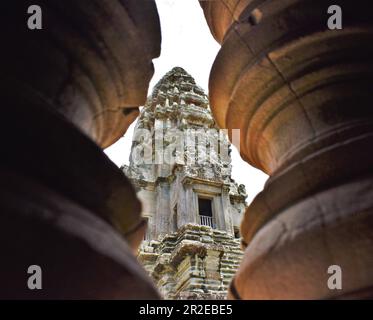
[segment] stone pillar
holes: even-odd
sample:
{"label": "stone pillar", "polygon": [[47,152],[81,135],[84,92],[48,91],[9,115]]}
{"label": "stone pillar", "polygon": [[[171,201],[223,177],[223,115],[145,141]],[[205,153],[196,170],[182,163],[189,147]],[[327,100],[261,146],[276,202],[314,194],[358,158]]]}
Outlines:
{"label": "stone pillar", "polygon": [[219,196],[214,196],[213,201],[213,217],[215,221],[216,226],[219,230],[223,230],[226,231],[226,220],[223,202],[222,195],[217,195]]}
{"label": "stone pillar", "polygon": [[234,236],[234,233],[232,221],[232,216],[230,213],[230,208],[231,206],[229,197],[229,193],[230,187],[226,185],[225,184],[222,188],[222,192],[221,197],[223,213],[224,220],[225,226],[225,231],[230,234]]}
{"label": "stone pillar", "polygon": [[[19,0],[6,3],[1,21],[1,37],[6,46],[0,51],[2,120],[0,131],[3,151],[0,160],[0,247],[3,257],[0,269],[0,298],[63,299],[157,298],[158,294],[133,255],[144,234],[145,226],[140,214],[141,207],[133,189],[122,173],[107,157],[101,149],[110,145],[122,136],[138,113],[137,107],[145,102],[149,80],[153,73],[152,59],[160,54],[160,34],[158,16],[155,4],[149,1],[127,0],[38,1],[42,14],[42,30],[29,30],[27,25],[29,1]],[[43,290],[29,290],[27,286],[27,267],[34,264],[41,266],[43,278]]]}
{"label": "stone pillar", "polygon": [[[218,1],[200,1],[212,34],[222,46],[210,73],[210,105],[219,127],[241,130],[241,155],[249,163],[271,175],[265,187],[247,209],[241,227],[241,231],[246,249],[245,256],[232,284],[231,297],[246,299],[291,299],[295,298],[318,299],[353,297],[373,297],[373,155],[373,110],[371,106],[373,84],[373,14],[366,1],[337,1],[343,11],[343,30],[331,30],[327,29],[328,7],[336,3],[323,0],[261,1],[222,0]],[[328,269],[332,264],[342,267],[342,290],[330,290],[327,285]]]}
{"label": "stone pillar", "polygon": [[198,202],[198,198],[196,194],[193,189],[193,184],[189,183],[190,182],[185,182],[184,184],[185,196],[185,202],[186,210],[184,216],[180,217],[181,221],[180,226],[181,226],[186,223],[195,223],[199,224]]}
{"label": "stone pillar", "polygon": [[170,185],[167,181],[163,181],[160,177],[157,182],[156,191],[156,210],[154,220],[156,233],[156,237],[160,236],[165,235],[173,231],[173,227],[171,219],[172,219],[172,214],[170,204]]}

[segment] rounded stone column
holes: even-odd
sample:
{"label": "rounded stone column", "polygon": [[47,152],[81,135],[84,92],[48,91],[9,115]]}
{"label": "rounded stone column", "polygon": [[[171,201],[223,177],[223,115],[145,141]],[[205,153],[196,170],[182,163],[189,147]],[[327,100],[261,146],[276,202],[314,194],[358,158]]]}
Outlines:
{"label": "rounded stone column", "polygon": [[[343,30],[331,30],[327,28],[328,7],[337,3],[321,0],[256,1],[255,0],[200,1],[213,36],[222,46],[210,73],[210,98],[211,108],[220,128],[241,129],[241,156],[249,163],[271,176],[265,187],[248,208],[241,226],[245,256],[232,284],[231,297],[246,299],[314,299],[373,296],[373,156],[373,110],[370,105],[373,87],[373,14],[366,1],[337,1],[343,12]],[[330,276],[327,272],[330,265],[339,265],[342,270],[342,290],[330,290],[326,284]]]}
{"label": "rounded stone column", "polygon": [[[129,181],[101,150],[121,138],[138,113],[138,106],[145,103],[149,82],[153,74],[152,59],[159,55],[161,38],[158,14],[155,2],[134,0],[95,0],[37,1],[42,13],[42,29],[29,30],[27,22],[29,17],[28,10],[33,1],[19,0],[8,2],[3,8],[1,23],[1,38],[4,44],[0,53],[1,69],[1,101],[2,105],[0,133],[3,151],[0,160],[0,223],[1,227],[0,248],[4,255],[0,269],[1,294],[2,298],[91,298],[158,298],[158,293],[133,255],[144,236],[145,223],[141,216],[141,205]],[[27,267],[34,264],[40,265],[43,272],[43,291],[32,291],[27,288]]]}

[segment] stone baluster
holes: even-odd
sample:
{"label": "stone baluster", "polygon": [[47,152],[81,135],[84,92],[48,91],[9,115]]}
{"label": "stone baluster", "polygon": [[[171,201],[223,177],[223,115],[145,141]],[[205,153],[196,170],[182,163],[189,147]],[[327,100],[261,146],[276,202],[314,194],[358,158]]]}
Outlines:
{"label": "stone baluster", "polygon": [[[373,84],[373,14],[366,1],[336,1],[343,11],[343,29],[328,29],[328,7],[337,3],[323,0],[283,0],[279,1],[231,0],[215,1],[200,1],[208,24],[214,37],[222,46],[213,66],[210,77],[210,105],[215,118],[220,127],[241,130],[240,148],[242,157],[250,164],[262,170],[270,176],[263,191],[256,197],[247,210],[241,226],[245,256],[231,286],[231,297],[246,299],[320,299],[358,297],[373,297],[373,110],[371,103]],[[338,265],[342,271],[342,290],[331,290],[328,286],[328,267]]]}
{"label": "stone baluster", "polygon": [[[122,173],[101,150],[120,138],[138,114],[137,107],[145,103],[149,81],[153,73],[152,59],[158,56],[160,51],[160,25],[155,3],[151,1],[127,0],[95,0],[37,1],[42,13],[42,29],[30,30],[27,25],[29,0],[8,1],[2,8],[1,37],[4,45],[0,53],[1,67],[1,92],[2,112],[0,129],[3,145],[0,161],[0,249],[3,258],[0,269],[1,298],[59,299],[102,298],[157,298],[158,293],[138,263],[133,253],[143,238],[145,225],[140,213],[141,206],[131,185]],[[41,267],[43,278],[43,290],[30,290],[27,286],[27,267],[35,264]]]}

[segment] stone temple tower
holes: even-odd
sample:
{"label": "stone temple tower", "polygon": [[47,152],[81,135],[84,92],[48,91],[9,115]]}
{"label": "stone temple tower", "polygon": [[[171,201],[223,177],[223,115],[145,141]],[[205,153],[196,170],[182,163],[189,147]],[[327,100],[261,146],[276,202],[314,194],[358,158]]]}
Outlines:
{"label": "stone temple tower", "polygon": [[231,177],[231,169],[230,144],[224,131],[218,129],[210,111],[208,98],[192,77],[182,68],[176,67],[166,74],[155,87],[141,113],[135,128],[129,166],[123,166],[122,169],[131,180],[143,205],[143,216],[148,220],[148,230],[139,254],[139,259],[154,279],[164,296],[171,299],[186,298],[224,298],[231,278],[237,267],[242,254],[239,243],[239,225],[246,207],[245,202],[246,194],[244,185],[237,185]]}

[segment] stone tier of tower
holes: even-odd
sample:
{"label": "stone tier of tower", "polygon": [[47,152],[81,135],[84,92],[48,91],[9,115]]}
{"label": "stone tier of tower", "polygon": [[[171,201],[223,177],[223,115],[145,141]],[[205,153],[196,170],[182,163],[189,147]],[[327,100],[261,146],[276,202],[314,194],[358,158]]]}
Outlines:
{"label": "stone tier of tower", "polygon": [[145,241],[140,249],[139,260],[154,280],[161,294],[167,299],[226,299],[229,284],[237,269],[242,258],[243,253],[240,247],[240,240],[234,238],[226,232],[209,227],[193,224],[187,224],[177,231],[166,236],[160,240]]}

